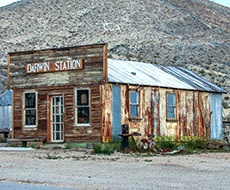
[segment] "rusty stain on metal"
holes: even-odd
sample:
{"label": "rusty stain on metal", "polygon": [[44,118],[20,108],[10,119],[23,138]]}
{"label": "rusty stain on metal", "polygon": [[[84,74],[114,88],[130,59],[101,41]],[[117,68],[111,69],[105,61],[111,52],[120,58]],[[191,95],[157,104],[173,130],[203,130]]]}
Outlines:
{"label": "rusty stain on metal", "polygon": [[[129,95],[128,93],[130,89],[137,89],[136,86],[129,85],[121,85],[121,123],[129,125],[130,132],[139,132],[143,135],[154,134],[158,136],[177,136],[179,140],[181,136],[189,136],[210,137],[210,133],[209,129],[210,121],[209,114],[210,116],[209,96],[209,92],[199,92],[179,90],[173,90],[160,88],[156,88],[144,87],[140,89],[140,117],[136,119],[129,119]],[[176,112],[177,118],[174,120],[168,121],[166,111],[167,113],[167,92],[172,92],[176,94]],[[105,110],[105,117],[107,117],[107,121],[103,120],[104,128],[103,135],[108,137],[112,134],[107,130],[111,131],[111,115],[108,113],[111,113],[112,107],[107,105],[106,108],[102,108]],[[107,86],[104,87],[103,93],[104,99],[104,103],[111,102],[111,88]]]}

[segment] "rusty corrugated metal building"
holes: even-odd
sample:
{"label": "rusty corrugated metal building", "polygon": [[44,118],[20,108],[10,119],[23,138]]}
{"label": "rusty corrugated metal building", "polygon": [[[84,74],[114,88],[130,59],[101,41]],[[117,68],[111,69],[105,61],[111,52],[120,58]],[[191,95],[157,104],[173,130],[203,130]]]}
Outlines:
{"label": "rusty corrugated metal building", "polygon": [[103,101],[105,105],[103,110],[104,120],[103,136],[106,141],[110,141],[111,136],[121,133],[120,124],[128,124],[130,128],[130,132],[140,132],[142,135],[153,134],[157,136],[196,136],[220,140],[222,139],[222,93],[225,93],[226,91],[182,67],[165,66],[161,66],[148,63],[143,63],[127,61],[113,60],[108,60],[108,82],[110,83],[103,86]]}
{"label": "rusty corrugated metal building", "polygon": [[47,142],[111,142],[114,137],[121,133],[121,124],[129,124],[129,132],[139,132],[143,135],[152,134],[163,136],[197,136],[215,139],[222,139],[222,94],[224,90],[189,71],[181,67],[174,67],[160,66],[148,63],[144,63],[107,59],[107,43],[81,46],[9,53],[8,70],[8,88],[13,89],[12,122],[12,136],[16,139],[41,139]]}

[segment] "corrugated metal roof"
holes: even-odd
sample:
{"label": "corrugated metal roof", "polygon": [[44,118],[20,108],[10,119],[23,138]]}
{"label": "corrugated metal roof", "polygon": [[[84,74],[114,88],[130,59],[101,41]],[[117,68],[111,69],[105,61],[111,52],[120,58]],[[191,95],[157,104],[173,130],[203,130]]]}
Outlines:
{"label": "corrugated metal roof", "polygon": [[173,75],[179,79],[186,82],[188,84],[194,87],[196,90],[201,91],[217,92],[221,92],[225,93],[226,91],[214,84],[206,80],[198,75],[197,75],[189,70],[183,67],[164,66],[163,66],[160,66],[163,70],[172,75]]}
{"label": "corrugated metal roof", "polygon": [[1,95],[0,96],[0,106],[5,106],[12,105],[12,90],[8,90],[6,91]]}
{"label": "corrugated metal roof", "polygon": [[209,82],[201,77],[182,67],[165,66],[161,66],[149,63],[145,63],[129,61],[124,61],[112,59],[108,59],[108,81],[112,83],[134,84],[135,85],[155,86],[178,89],[195,90],[201,91],[218,92],[227,92],[216,85]]}

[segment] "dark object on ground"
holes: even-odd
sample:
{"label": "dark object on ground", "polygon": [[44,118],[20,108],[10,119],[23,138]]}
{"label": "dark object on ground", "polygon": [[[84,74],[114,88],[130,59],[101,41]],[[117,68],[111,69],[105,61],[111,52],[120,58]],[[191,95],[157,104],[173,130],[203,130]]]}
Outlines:
{"label": "dark object on ground", "polygon": [[123,151],[127,150],[129,146],[129,142],[128,137],[132,135],[130,134],[129,133],[129,126],[127,124],[123,124],[121,127],[122,132],[123,133],[118,135],[121,136],[121,151]]}

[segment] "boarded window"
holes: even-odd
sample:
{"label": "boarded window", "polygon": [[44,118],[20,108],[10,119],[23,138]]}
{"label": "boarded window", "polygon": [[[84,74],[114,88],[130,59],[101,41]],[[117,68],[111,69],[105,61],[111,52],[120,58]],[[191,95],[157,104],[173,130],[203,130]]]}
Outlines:
{"label": "boarded window", "polygon": [[24,108],[25,122],[25,126],[36,126],[36,111],[37,113],[36,106],[36,94],[35,92],[31,92],[29,93],[24,93]]}
{"label": "boarded window", "polygon": [[176,119],[176,95],[173,93],[168,93],[167,96],[167,119]]}
{"label": "boarded window", "polygon": [[89,125],[90,123],[90,106],[89,99],[90,101],[89,93],[89,89],[77,89],[76,92],[76,123],[80,125]]}
{"label": "boarded window", "polygon": [[130,117],[139,117],[139,93],[136,91],[130,91],[129,95],[130,101]]}

